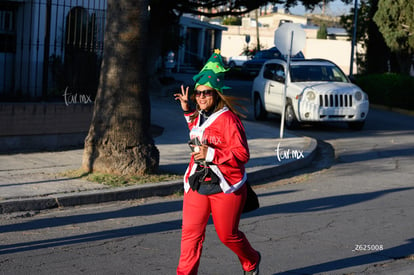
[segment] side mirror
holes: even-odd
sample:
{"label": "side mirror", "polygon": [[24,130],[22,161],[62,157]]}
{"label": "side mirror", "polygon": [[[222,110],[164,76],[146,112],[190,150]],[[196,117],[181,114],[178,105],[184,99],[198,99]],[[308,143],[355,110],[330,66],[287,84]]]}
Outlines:
{"label": "side mirror", "polygon": [[284,83],[285,81],[285,76],[283,71],[278,70],[277,72],[276,70],[276,74],[273,76],[273,80]]}
{"label": "side mirror", "polygon": [[284,83],[285,82],[285,78],[282,76],[275,75],[273,79],[274,80],[278,82]]}

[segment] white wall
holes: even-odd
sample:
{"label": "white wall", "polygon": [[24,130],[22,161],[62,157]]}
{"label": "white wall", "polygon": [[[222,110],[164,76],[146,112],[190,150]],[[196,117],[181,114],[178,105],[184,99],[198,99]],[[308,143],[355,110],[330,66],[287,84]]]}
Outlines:
{"label": "white wall", "polygon": [[[321,58],[330,60],[337,64],[344,72],[345,74],[349,74],[350,70],[351,43],[351,41],[336,40],[316,39],[307,39],[304,51],[303,51],[306,58]],[[354,60],[353,71],[355,73],[357,73],[357,68]]]}
{"label": "white wall", "polygon": [[[345,74],[349,74],[350,68],[351,42],[352,41],[319,39],[307,38],[305,48],[302,50],[306,58],[321,58],[330,60],[337,64],[344,72]],[[231,32],[227,31],[223,31],[221,50],[222,56],[227,58],[239,55],[247,45],[245,41],[245,35],[247,31],[243,33],[243,29],[237,33]],[[260,44],[264,46],[263,49],[274,47],[274,40],[273,36],[274,32],[259,30]],[[256,36],[252,34],[249,47],[252,48],[256,46]],[[353,73],[357,74],[357,67],[354,60]]]}
{"label": "white wall", "polygon": [[[247,44],[245,41],[245,35],[228,35],[223,32],[222,37],[221,48],[221,52],[222,56],[228,58],[232,56],[237,56],[246,48]],[[260,43],[265,49],[273,47],[273,37],[260,37]],[[252,35],[249,44],[249,49],[252,49],[256,47],[257,42],[256,36]]]}

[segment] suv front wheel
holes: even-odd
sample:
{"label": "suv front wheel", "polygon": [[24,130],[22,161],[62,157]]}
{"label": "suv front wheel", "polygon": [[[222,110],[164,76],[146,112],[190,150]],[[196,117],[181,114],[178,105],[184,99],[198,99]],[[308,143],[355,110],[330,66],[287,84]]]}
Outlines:
{"label": "suv front wheel", "polygon": [[263,120],[266,118],[267,114],[267,113],[263,106],[260,96],[257,93],[254,98],[254,118],[257,120]]}
{"label": "suv front wheel", "polygon": [[296,117],[292,104],[290,104],[290,103],[286,105],[285,112],[285,119],[284,117],[286,127],[289,129],[295,129],[299,127],[299,123]]}

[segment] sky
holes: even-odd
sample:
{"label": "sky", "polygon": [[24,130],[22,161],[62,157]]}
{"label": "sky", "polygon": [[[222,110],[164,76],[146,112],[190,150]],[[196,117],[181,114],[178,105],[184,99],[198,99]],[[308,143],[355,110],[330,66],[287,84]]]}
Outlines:
{"label": "sky", "polygon": [[[333,1],[328,4],[327,5],[325,13],[329,15],[337,16],[349,13],[351,8],[353,7],[354,3],[352,3],[349,5],[344,4],[343,2],[339,0],[334,0],[336,1]],[[306,11],[304,7],[301,5],[297,5],[299,6],[293,7],[290,10],[291,14],[302,15],[306,13],[310,13],[310,11]],[[317,8],[316,7],[313,13],[321,14],[321,9]],[[278,5],[279,9],[283,10],[283,5]]]}

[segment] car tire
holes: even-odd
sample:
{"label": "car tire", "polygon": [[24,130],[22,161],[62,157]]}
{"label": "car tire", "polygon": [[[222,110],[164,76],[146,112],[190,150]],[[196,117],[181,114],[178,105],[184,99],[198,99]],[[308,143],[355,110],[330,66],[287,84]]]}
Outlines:
{"label": "car tire", "polygon": [[292,104],[290,104],[290,103],[286,105],[285,111],[285,115],[284,120],[286,128],[291,129],[295,129],[299,127],[299,123],[296,117]]}
{"label": "car tire", "polygon": [[267,113],[264,108],[260,97],[257,93],[254,98],[254,118],[257,120],[263,120],[266,118],[267,114]]}
{"label": "car tire", "polygon": [[348,127],[353,130],[359,131],[360,129],[361,131],[364,126],[365,122],[365,119],[364,121],[360,121],[348,122]]}

